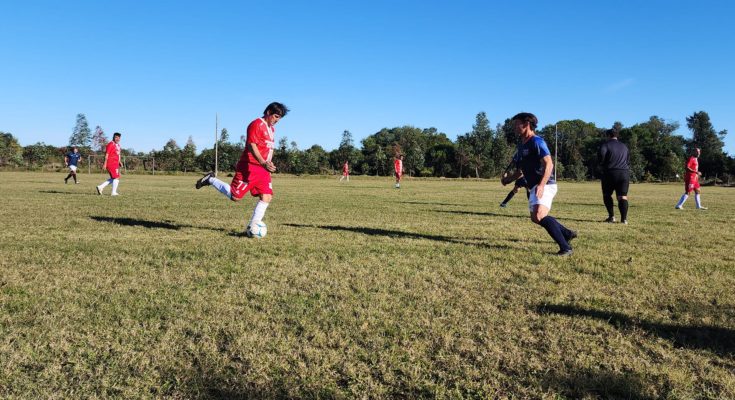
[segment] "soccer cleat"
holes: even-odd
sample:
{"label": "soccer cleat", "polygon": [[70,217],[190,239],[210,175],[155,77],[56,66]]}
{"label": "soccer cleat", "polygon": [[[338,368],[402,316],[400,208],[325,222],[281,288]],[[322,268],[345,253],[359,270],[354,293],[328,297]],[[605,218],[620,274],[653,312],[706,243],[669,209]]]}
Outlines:
{"label": "soccer cleat", "polygon": [[602,222],[611,223],[615,223],[616,221],[614,216],[611,216],[609,217]]}
{"label": "soccer cleat", "polygon": [[703,206],[699,206],[701,207],[697,207],[697,209],[702,210],[708,210],[708,208]]}
{"label": "soccer cleat", "polygon": [[622,220],[621,223],[627,225],[628,224],[627,220]]}
{"label": "soccer cleat", "polygon": [[246,237],[251,238],[253,237],[253,235],[250,229],[250,225],[249,224],[246,228],[244,233]]}
{"label": "soccer cleat", "polygon": [[65,178],[64,181],[66,185],[68,182],[68,178]]}
{"label": "soccer cleat", "polygon": [[96,190],[98,195],[102,195],[102,191],[99,186],[96,186]]}
{"label": "soccer cleat", "polygon": [[79,184],[81,182],[79,181],[75,181],[75,184]]}
{"label": "soccer cleat", "polygon": [[502,208],[506,208],[507,206],[507,204],[505,203],[500,203],[500,207]]}
{"label": "soccer cleat", "polygon": [[573,250],[571,249],[568,249],[564,250],[558,250],[560,251],[556,253],[556,255],[562,257],[569,256],[573,254]]}
{"label": "soccer cleat", "polygon": [[678,205],[674,207],[676,208],[674,209],[681,210],[683,209],[683,206]]}
{"label": "soccer cleat", "polygon": [[112,193],[111,196],[118,196],[121,194],[117,193]]}
{"label": "soccer cleat", "polygon": [[578,235],[576,231],[572,230],[570,230],[570,236],[565,239],[569,242],[576,238],[577,238]]}
{"label": "soccer cleat", "polygon": [[202,187],[210,185],[209,179],[215,176],[213,172],[210,172],[206,174],[196,182],[195,187],[196,189],[200,189]]}

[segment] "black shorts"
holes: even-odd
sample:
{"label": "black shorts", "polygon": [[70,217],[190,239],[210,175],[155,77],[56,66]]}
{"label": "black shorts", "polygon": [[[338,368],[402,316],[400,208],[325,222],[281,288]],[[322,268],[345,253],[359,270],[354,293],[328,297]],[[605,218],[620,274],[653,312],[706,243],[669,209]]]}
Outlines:
{"label": "black shorts", "polygon": [[602,179],[602,187],[603,195],[608,196],[615,192],[617,196],[627,196],[629,185],[629,170],[611,170],[604,173]]}

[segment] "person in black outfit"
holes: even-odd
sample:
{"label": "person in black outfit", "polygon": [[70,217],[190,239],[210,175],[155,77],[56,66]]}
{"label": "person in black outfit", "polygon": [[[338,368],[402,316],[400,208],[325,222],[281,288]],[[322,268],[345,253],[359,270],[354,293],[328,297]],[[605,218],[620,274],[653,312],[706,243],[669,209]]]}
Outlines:
{"label": "person in black outfit", "polygon": [[618,140],[618,131],[614,129],[608,129],[607,134],[609,140],[602,144],[599,151],[599,158],[603,172],[601,184],[603,195],[603,200],[608,213],[608,218],[604,221],[610,223],[615,223],[612,194],[615,191],[618,201],[618,206],[621,216],[621,223],[627,224],[628,200],[627,194],[629,187],[629,172],[630,168],[629,153],[627,146]]}

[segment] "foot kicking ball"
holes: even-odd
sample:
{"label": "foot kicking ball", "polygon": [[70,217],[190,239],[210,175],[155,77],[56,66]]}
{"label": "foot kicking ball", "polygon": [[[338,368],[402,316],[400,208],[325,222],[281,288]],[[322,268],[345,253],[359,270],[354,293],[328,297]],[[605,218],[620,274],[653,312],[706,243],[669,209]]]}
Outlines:
{"label": "foot kicking ball", "polygon": [[262,238],[267,235],[267,228],[266,224],[262,222],[252,224],[247,230],[245,234],[249,237]]}

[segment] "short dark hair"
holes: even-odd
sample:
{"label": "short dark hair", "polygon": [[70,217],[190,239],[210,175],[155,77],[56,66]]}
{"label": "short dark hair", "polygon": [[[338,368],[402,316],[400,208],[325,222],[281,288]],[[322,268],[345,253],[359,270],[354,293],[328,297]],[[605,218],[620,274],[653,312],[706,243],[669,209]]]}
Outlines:
{"label": "short dark hair", "polygon": [[606,131],[606,135],[611,138],[618,138],[619,136],[619,131],[615,129],[609,129]]}
{"label": "short dark hair", "polygon": [[113,140],[116,137],[121,137],[121,133],[117,132],[116,131],[113,135]]}
{"label": "short dark hair", "polygon": [[527,122],[529,123],[532,130],[536,130],[538,122],[537,118],[534,114],[525,112],[522,112],[517,114],[513,117],[510,119],[513,121],[517,120],[523,122]]}
{"label": "short dark hair", "polygon": [[264,111],[264,115],[268,115],[277,114],[281,116],[282,117],[286,116],[289,110],[284,104],[277,102],[273,102],[268,105]]}

